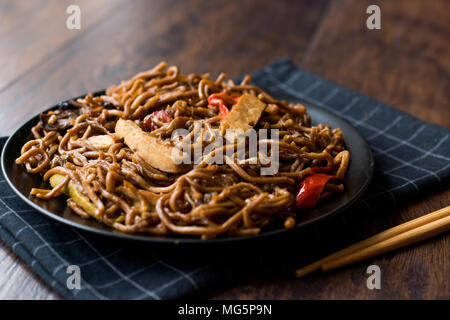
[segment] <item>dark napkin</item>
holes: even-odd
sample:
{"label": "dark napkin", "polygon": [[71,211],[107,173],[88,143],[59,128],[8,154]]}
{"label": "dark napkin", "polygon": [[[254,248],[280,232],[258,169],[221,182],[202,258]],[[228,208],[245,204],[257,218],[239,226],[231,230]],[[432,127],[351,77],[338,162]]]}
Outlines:
{"label": "dark napkin", "polygon": [[[64,297],[72,299],[173,299],[203,295],[211,291],[251,275],[257,279],[277,271],[278,276],[293,272],[292,255],[285,252],[292,249],[291,242],[264,244],[257,243],[249,247],[161,248],[134,242],[114,240],[79,231],[48,219],[22,202],[13,192],[0,173],[0,237],[10,247],[50,286]],[[448,186],[450,175],[450,155],[449,130],[420,120],[385,104],[327,81],[318,76],[297,68],[287,59],[283,59],[253,74],[253,82],[274,95],[289,95],[323,107],[347,119],[358,128],[368,141],[374,153],[376,168],[374,180],[360,201],[333,221],[316,225],[295,238],[295,251],[304,263],[340,246],[354,241],[359,237],[352,237],[351,220],[371,217],[378,208],[395,205],[409,198],[416,197],[428,190]],[[68,290],[66,283],[70,274],[66,271],[69,265],[79,265],[81,273],[81,289]],[[345,238],[344,243],[329,240],[333,233],[339,239]],[[2,149],[6,139],[1,137],[0,144]],[[302,242],[310,245],[301,247]],[[279,272],[285,266],[284,274]]]}

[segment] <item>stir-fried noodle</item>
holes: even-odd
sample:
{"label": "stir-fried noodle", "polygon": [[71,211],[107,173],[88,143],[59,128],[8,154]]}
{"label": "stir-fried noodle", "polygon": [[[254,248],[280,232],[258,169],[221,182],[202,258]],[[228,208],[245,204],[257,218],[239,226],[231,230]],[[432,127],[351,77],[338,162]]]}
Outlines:
{"label": "stir-fried noodle", "polygon": [[[76,214],[86,218],[92,217],[120,231],[131,233],[196,235],[206,239],[222,235],[232,236],[257,234],[264,228],[278,220],[287,228],[294,227],[296,215],[300,213],[299,186],[308,187],[307,176],[328,176],[315,191],[319,200],[344,190],[343,184],[350,156],[345,147],[341,129],[322,124],[313,127],[304,106],[274,99],[257,86],[251,84],[249,75],[238,85],[221,74],[214,80],[210,80],[208,75],[182,75],[176,67],[161,63],[151,70],[141,73],[117,86],[110,86],[102,96],[88,95],[82,99],[61,104],[60,109],[42,114],[40,122],[32,129],[33,139],[25,143],[15,163],[24,165],[29,173],[41,174],[44,180],[50,179],[52,189],[32,189],[32,196],[44,199],[61,196],[62,192],[69,195],[67,202]],[[224,134],[224,119],[243,95],[256,97],[265,105],[256,123],[249,124],[254,129],[278,129],[279,141],[266,137],[264,143],[278,145],[278,171],[272,175],[261,175],[262,162],[259,155],[255,161],[238,161],[234,153],[222,164],[207,162],[214,151],[203,154],[200,160],[191,165],[181,165],[179,170],[165,170],[146,161],[142,155],[115,131],[119,121],[131,120],[160,146],[171,147],[181,140],[185,141],[200,136],[195,142],[205,150],[212,138],[207,132],[219,132],[219,138]],[[189,135],[173,137],[177,129],[186,129]],[[158,157],[158,150],[152,148],[149,157]],[[138,146],[142,152],[146,152],[146,146]]]}

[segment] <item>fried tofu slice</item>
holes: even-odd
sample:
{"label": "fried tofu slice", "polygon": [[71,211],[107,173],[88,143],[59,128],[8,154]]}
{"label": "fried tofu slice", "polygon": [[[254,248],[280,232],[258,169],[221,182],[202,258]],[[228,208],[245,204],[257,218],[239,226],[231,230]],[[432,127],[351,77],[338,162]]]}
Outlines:
{"label": "fried tofu slice", "polygon": [[149,133],[144,131],[134,122],[130,120],[119,119],[116,124],[115,132],[119,137],[124,139],[125,144],[141,158],[153,167],[165,172],[174,173],[186,172],[191,169],[191,165],[181,164],[177,164],[174,157],[178,152],[174,146],[164,143],[159,139],[150,135]]}
{"label": "fried tofu slice", "polygon": [[266,106],[267,105],[257,98],[249,94],[243,94],[239,99],[237,104],[233,106],[232,110],[228,113],[224,120],[226,128],[236,130],[241,130],[245,131],[254,127],[257,123]]}
{"label": "fried tofu slice", "polygon": [[92,136],[87,139],[88,141],[95,149],[100,150],[105,150],[107,149],[115,143],[114,138],[108,135],[98,135],[96,136]]}

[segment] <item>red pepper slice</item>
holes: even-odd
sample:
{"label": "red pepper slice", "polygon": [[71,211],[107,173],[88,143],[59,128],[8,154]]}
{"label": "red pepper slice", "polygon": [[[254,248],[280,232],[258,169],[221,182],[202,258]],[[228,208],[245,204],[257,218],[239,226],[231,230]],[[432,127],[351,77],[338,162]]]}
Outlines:
{"label": "red pepper slice", "polygon": [[317,203],[325,185],[329,180],[336,177],[333,175],[321,173],[319,172],[328,172],[332,170],[332,167],[312,167],[312,173],[306,177],[300,182],[299,189],[295,197],[296,207],[300,209],[310,209],[315,207]]}
{"label": "red pepper slice", "polygon": [[229,110],[226,105],[235,105],[240,97],[238,94],[234,94],[230,95],[225,92],[221,92],[223,93],[213,94],[208,97],[208,103],[213,106],[217,106],[219,109],[219,114],[222,119],[226,118],[225,117],[229,112]]}

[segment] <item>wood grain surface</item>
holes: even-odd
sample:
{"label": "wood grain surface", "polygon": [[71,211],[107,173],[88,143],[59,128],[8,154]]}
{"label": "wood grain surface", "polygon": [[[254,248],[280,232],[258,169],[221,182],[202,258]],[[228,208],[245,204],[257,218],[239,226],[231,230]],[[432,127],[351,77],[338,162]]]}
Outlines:
{"label": "wood grain surface", "polygon": [[[82,23],[81,30],[67,30],[65,23],[67,6],[74,1],[19,0],[15,1],[0,0],[0,135],[9,135],[26,119],[60,100],[107,87],[163,60],[181,67],[182,72],[210,72],[213,76],[224,70],[231,77],[252,72],[282,57],[288,56],[298,65],[323,77],[397,107],[422,119],[450,128],[450,41],[450,2],[445,0],[423,1],[419,0],[372,1],[350,0],[270,1],[246,0],[238,1],[112,0],[80,1]],[[351,221],[330,222],[323,226],[321,235],[305,234],[301,243],[289,249],[291,255],[299,255],[298,265],[286,264],[276,272],[256,271],[248,278],[235,280],[229,287],[209,294],[205,298],[226,299],[450,299],[450,234],[442,235],[419,244],[325,274],[316,274],[300,279],[293,278],[293,269],[384,229],[448,205],[450,201],[450,189],[446,190],[435,190],[400,207],[390,209],[367,218],[353,217]],[[58,295],[41,281],[13,252],[2,244],[0,248],[0,299],[58,299]],[[372,264],[379,265],[382,271],[382,290],[368,290],[366,284],[366,267]],[[366,29],[366,7],[376,3],[381,7],[382,30]],[[308,248],[307,240],[316,239],[314,250]]]}

